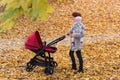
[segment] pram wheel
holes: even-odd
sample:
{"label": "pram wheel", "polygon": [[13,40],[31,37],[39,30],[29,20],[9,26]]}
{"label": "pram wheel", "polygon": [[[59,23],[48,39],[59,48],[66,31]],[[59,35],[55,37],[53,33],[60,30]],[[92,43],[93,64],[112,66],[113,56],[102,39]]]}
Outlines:
{"label": "pram wheel", "polygon": [[57,62],[53,61],[49,64],[53,67],[57,67],[58,66]]}
{"label": "pram wheel", "polygon": [[45,68],[45,73],[48,75],[53,74],[54,68],[50,66],[49,66]]}
{"label": "pram wheel", "polygon": [[31,72],[36,66],[31,64],[29,61],[27,64],[26,70],[27,72]]}

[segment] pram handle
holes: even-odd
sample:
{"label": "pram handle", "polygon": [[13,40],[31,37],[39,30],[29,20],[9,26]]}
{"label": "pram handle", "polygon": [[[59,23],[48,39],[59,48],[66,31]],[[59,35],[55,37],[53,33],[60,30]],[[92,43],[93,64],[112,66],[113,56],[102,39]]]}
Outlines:
{"label": "pram handle", "polygon": [[60,41],[61,41],[67,37],[64,35],[54,40],[47,44],[47,46],[50,46],[59,42]]}

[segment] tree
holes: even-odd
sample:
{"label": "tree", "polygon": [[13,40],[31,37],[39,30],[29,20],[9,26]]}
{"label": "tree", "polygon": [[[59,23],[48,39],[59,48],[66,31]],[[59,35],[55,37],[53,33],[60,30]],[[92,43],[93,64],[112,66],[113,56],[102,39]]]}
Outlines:
{"label": "tree", "polygon": [[39,18],[41,18],[43,20],[47,19],[49,13],[53,12],[53,9],[49,4],[47,0],[0,0],[0,6],[6,6],[4,12],[0,13],[0,17],[2,21],[1,20],[0,27],[0,31],[7,29],[11,29],[14,24],[15,24],[18,17],[23,14],[23,15],[31,17],[33,21],[35,21]]}

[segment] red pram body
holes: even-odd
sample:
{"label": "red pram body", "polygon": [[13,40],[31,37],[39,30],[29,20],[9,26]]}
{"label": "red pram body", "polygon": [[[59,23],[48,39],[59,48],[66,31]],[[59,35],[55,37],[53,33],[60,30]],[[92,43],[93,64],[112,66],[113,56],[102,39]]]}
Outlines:
{"label": "red pram body", "polygon": [[43,49],[47,52],[53,53],[56,52],[57,49],[54,48],[49,46],[43,45],[43,44],[38,31],[35,31],[35,32],[28,36],[27,41],[25,43],[25,48],[31,50],[36,51],[34,50],[39,50],[41,48],[45,48]]}
{"label": "red pram body", "polygon": [[[53,74],[53,70],[55,66],[56,68],[57,64],[50,55],[50,53],[54,53],[58,50],[56,49],[58,48],[50,46],[64,39],[66,37],[64,36],[63,36],[59,38],[58,38],[46,45],[46,42],[43,43],[40,36],[38,31],[35,31],[35,32],[28,36],[28,37],[25,43],[25,48],[30,50],[36,53],[36,54],[27,64],[26,71],[30,72],[31,71],[35,68],[36,65],[45,66],[46,68],[45,69],[45,73],[48,74]],[[37,56],[41,56],[42,59],[38,59]],[[46,51],[48,54],[48,56],[46,56]]]}

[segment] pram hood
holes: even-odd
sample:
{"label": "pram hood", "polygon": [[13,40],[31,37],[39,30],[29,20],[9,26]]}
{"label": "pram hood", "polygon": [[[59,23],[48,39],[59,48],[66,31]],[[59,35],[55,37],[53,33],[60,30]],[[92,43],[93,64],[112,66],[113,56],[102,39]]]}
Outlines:
{"label": "pram hood", "polygon": [[42,40],[41,39],[38,31],[35,31],[35,32],[28,36],[28,37],[25,43],[25,48],[28,49],[33,50],[37,50],[43,47]]}
{"label": "pram hood", "polygon": [[49,45],[43,45],[43,44],[38,31],[35,31],[35,32],[28,36],[28,37],[25,43],[25,48],[33,51],[33,50],[36,51],[42,48],[44,48],[47,52],[51,52],[53,53],[58,49],[50,46],[64,39],[65,37],[65,35],[63,35],[63,36],[58,38],[54,40],[49,43],[47,44]]}

